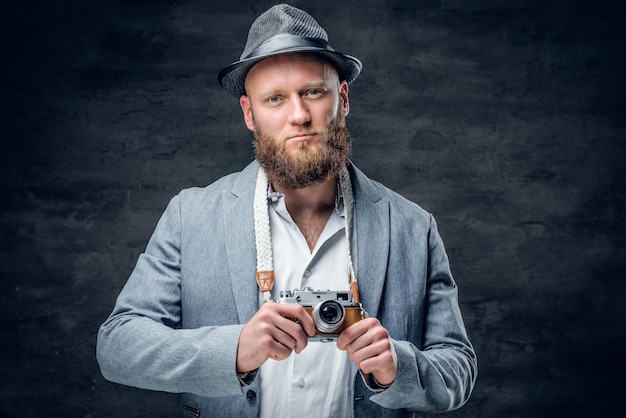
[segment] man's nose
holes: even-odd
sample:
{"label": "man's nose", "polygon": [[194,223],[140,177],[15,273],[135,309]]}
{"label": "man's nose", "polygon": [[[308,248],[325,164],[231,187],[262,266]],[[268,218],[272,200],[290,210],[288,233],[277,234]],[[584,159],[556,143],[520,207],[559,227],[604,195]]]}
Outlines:
{"label": "man's nose", "polygon": [[303,125],[310,122],[310,113],[306,104],[300,96],[295,96],[290,101],[291,110],[290,108],[290,119],[293,124]]}

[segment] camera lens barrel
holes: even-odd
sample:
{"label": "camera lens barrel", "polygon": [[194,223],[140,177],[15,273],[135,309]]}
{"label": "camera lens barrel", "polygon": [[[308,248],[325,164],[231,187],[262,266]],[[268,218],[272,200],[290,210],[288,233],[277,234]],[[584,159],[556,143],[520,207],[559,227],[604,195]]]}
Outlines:
{"label": "camera lens barrel", "polygon": [[312,312],[312,316],[315,324],[318,330],[325,333],[331,333],[338,329],[343,323],[345,316],[345,309],[342,304],[334,300],[324,300],[316,305]]}

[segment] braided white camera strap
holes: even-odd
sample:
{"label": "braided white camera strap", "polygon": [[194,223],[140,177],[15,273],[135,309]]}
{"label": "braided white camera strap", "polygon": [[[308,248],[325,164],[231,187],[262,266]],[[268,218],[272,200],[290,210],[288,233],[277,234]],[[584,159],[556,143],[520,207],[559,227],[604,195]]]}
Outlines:
{"label": "braided white camera strap", "polygon": [[[254,198],[254,214],[255,236],[257,255],[257,268],[256,279],[263,296],[264,303],[271,300],[271,292],[274,282],[273,259],[267,194],[269,183],[266,174],[261,167],[258,172]],[[344,167],[339,176],[339,186],[342,194],[345,211],[345,228],[348,263],[348,281],[353,294],[353,301],[358,302],[358,292],[350,245],[350,235],[352,227],[354,202],[350,177],[348,170]]]}

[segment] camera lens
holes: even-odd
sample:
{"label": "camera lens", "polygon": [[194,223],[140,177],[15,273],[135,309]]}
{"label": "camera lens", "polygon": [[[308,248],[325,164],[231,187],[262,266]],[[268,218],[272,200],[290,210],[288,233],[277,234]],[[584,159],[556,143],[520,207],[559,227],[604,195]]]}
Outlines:
{"label": "camera lens", "polygon": [[345,314],[345,309],[341,304],[334,300],[325,300],[316,305],[312,314],[315,324],[318,330],[325,333],[331,333],[338,329],[343,322]]}
{"label": "camera lens", "polygon": [[340,314],[335,306],[328,305],[324,305],[320,310],[320,316],[323,321],[327,323],[333,323],[337,321],[337,318],[341,317],[340,316]]}

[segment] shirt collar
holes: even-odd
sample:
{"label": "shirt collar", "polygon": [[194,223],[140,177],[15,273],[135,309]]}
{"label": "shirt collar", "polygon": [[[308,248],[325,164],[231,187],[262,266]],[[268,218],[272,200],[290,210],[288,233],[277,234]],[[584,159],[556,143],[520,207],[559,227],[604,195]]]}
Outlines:
{"label": "shirt collar", "polygon": [[[344,219],[345,217],[345,212],[344,199],[343,194],[338,182],[336,186],[337,190],[335,202],[335,212]],[[274,191],[270,182],[268,186],[267,197],[269,201],[275,208],[278,202],[284,198],[284,194]]]}

